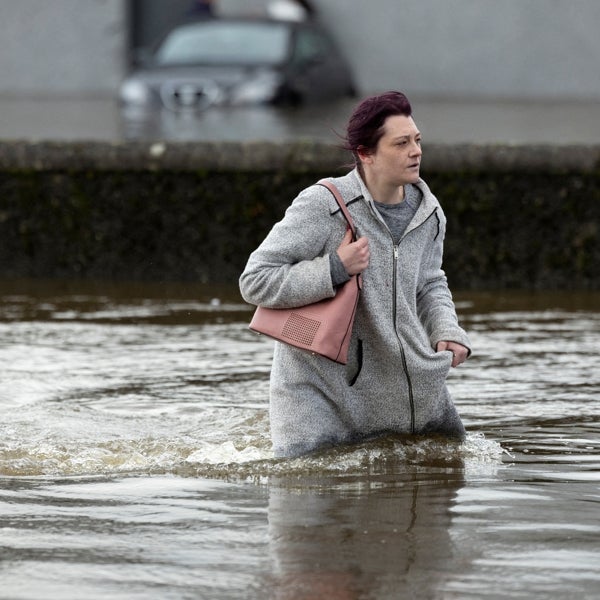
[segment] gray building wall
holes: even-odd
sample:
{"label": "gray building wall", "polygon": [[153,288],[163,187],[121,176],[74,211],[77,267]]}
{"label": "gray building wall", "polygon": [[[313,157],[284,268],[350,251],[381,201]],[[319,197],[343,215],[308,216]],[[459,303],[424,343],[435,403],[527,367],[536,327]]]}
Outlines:
{"label": "gray building wall", "polygon": [[600,99],[600,2],[596,0],[371,0],[367,3],[344,0],[316,0],[324,22],[334,31],[347,56],[351,57],[360,87],[366,90],[401,88],[413,95],[500,98]]}
{"label": "gray building wall", "polygon": [[23,95],[50,96],[61,95],[93,95],[113,94],[128,66],[128,36],[127,5],[124,0],[0,0],[0,95],[18,96]]}
{"label": "gray building wall", "polygon": [[[398,87],[413,95],[432,97],[600,100],[600,37],[596,34],[600,21],[600,2],[596,0],[369,0],[313,0],[323,22],[333,33],[354,68],[359,89],[363,93]],[[113,94],[127,68],[130,41],[128,20],[131,6],[150,12],[155,23],[160,22],[160,12],[182,11],[186,3],[181,0],[144,0],[133,3],[128,0],[0,0],[0,95],[92,95]],[[255,6],[265,0],[218,0],[224,11]]]}

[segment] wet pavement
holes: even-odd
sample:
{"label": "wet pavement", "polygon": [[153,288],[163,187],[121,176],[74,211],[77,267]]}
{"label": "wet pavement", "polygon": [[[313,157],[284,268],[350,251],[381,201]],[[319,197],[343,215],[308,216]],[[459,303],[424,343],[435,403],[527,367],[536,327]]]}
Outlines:
{"label": "wet pavement", "polygon": [[[119,142],[124,140],[217,141],[287,141],[303,139],[338,142],[348,117],[358,100],[353,99],[320,106],[309,106],[296,109],[277,109],[269,107],[253,107],[230,109],[210,109],[200,114],[178,114],[168,111],[150,116],[123,113],[114,99],[73,99],[5,98],[0,100],[0,140],[90,140]],[[423,133],[425,142],[458,143],[546,144],[559,145],[600,143],[600,102],[563,102],[424,100],[412,98],[415,117]]]}

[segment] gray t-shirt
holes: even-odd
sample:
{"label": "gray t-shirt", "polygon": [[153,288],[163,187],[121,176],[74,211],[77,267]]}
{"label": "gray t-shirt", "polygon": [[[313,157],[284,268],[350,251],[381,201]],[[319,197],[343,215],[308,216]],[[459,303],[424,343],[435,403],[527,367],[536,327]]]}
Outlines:
{"label": "gray t-shirt", "polygon": [[[397,204],[386,204],[375,201],[375,205],[390,231],[394,244],[398,244],[408,225],[414,216],[419,206],[422,197],[422,193],[415,185],[407,184],[404,189],[405,193],[404,201]],[[348,280],[349,276],[346,271],[336,252],[330,255],[330,263],[332,282],[334,286],[340,285]]]}
{"label": "gray t-shirt", "polygon": [[375,201],[376,208],[383,218],[391,233],[393,238],[394,244],[398,244],[408,225],[414,216],[419,206],[422,195],[421,191],[415,186],[410,184],[405,186],[405,196],[404,201],[396,204],[385,204]]}

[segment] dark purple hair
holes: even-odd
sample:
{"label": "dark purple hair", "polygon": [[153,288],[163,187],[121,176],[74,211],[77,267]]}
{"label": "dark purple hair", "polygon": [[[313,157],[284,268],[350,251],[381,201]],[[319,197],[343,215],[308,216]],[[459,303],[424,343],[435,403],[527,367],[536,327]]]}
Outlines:
{"label": "dark purple hair", "polygon": [[384,93],[366,98],[357,106],[348,121],[345,140],[345,149],[349,150],[354,156],[356,163],[360,164],[357,151],[360,147],[369,150],[374,150],[384,133],[383,126],[388,116],[403,115],[408,117],[412,116],[412,109],[409,101],[403,93],[395,91],[389,91]]}

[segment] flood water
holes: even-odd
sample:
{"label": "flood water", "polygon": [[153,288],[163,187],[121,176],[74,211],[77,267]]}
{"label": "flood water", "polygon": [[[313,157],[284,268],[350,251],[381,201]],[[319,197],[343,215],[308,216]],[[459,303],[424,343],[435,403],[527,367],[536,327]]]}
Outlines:
{"label": "flood water", "polygon": [[449,385],[469,433],[465,443],[428,439],[388,439],[296,460],[273,460],[268,435],[268,378],[272,344],[246,329],[251,313],[233,288],[24,281],[0,283],[0,465],[1,597],[13,599],[355,599],[597,599],[600,589],[600,384],[599,380],[600,294],[456,293],[457,307],[474,345],[473,359],[451,373]]}
{"label": "flood water", "polygon": [[[228,109],[209,109],[199,113],[187,112],[177,113],[165,110],[160,113],[145,115],[132,110],[121,110],[114,98],[76,98],[0,97],[0,140],[58,140],[67,141],[98,140],[114,142],[130,140],[145,141],[162,140],[187,142],[200,140],[240,142],[256,141],[287,142],[305,139],[338,144],[350,114],[360,99],[369,93],[364,93],[358,98],[341,100],[320,105],[308,105],[293,109],[266,107],[244,107]],[[426,143],[458,144],[463,143],[488,144],[550,144],[554,145],[587,144],[596,145],[600,139],[600,102],[512,100],[432,99],[411,97],[416,120]]]}

